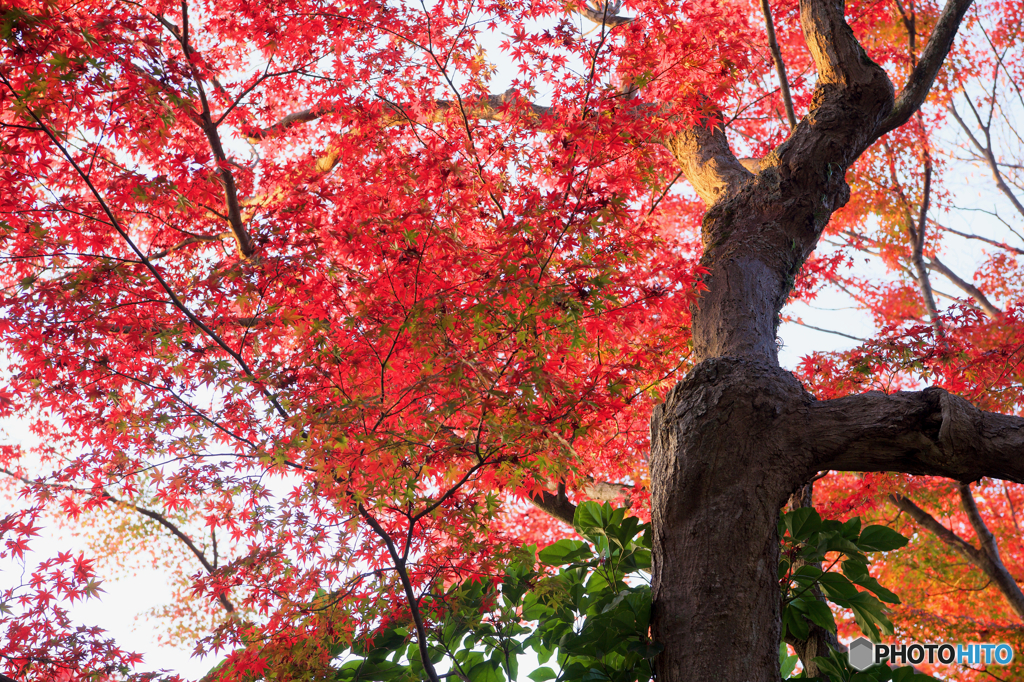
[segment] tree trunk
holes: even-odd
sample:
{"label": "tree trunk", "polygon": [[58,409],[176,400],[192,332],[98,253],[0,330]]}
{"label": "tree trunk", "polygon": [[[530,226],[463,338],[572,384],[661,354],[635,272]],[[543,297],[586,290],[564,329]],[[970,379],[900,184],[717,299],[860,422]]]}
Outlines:
{"label": "tree trunk", "polygon": [[655,609],[651,618],[655,640],[667,646],[658,662],[658,680],[773,682],[779,678],[780,604],[777,570],[779,541],[776,528],[780,508],[807,476],[807,468],[789,456],[782,443],[773,439],[778,423],[812,400],[790,374],[764,361],[721,357],[703,362],[669,394],[652,419],[652,513],[655,531],[653,585]]}
{"label": "tree trunk", "polygon": [[692,311],[694,370],[673,390],[652,417],[651,491],[654,538],[652,637],[665,647],[655,664],[659,682],[774,682],[779,679],[780,607],[777,517],[788,497],[818,471],[829,469],[902,471],[971,480],[976,475],[1024,476],[1022,420],[984,413],[941,390],[888,396],[877,393],[818,403],[778,364],[776,342],[777,318],[798,272],[814,249],[830,217],[850,196],[844,173],[874,140],[906,122],[922,104],[972,0],[948,0],[911,75],[897,98],[887,74],[868,57],[845,20],[843,0],[800,0],[800,18],[805,40],[817,69],[817,82],[808,113],[783,144],[755,164],[742,165],[731,151],[720,122],[712,115],[664,141],[708,209],[702,225],[706,290]]}

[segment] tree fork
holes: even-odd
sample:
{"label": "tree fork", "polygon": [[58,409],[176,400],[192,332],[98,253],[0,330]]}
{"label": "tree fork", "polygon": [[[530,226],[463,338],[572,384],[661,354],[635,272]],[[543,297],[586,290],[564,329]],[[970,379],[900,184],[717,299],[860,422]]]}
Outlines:
{"label": "tree fork", "polygon": [[[878,395],[867,399],[862,422],[841,423],[847,415],[836,412],[838,400],[818,404],[778,362],[776,340],[779,315],[798,272],[815,247],[832,213],[849,201],[845,172],[878,137],[904,122],[922,104],[970,1],[950,0],[906,88],[898,98],[886,73],[866,55],[845,19],[843,2],[800,0],[801,26],[819,76],[809,113],[781,146],[759,162],[756,177],[744,169],[713,120],[666,143],[709,208],[702,225],[706,290],[692,310],[693,357],[700,363],[669,395],[652,417],[653,638],[666,646],[656,662],[661,682],[774,682],[779,679],[780,605],[778,581],[778,514],[788,497],[821,470],[884,470],[945,475],[971,480],[962,450],[987,438],[978,410],[943,391],[904,396],[908,405]],[[1007,469],[1004,430],[990,439],[993,469]]]}

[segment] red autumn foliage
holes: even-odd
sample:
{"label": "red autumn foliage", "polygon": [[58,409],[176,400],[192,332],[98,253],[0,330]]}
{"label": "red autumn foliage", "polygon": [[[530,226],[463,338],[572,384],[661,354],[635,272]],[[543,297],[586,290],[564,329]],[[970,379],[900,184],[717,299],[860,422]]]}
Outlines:
{"label": "red autumn foliage", "polygon": [[[0,415],[29,425],[33,437],[0,453],[12,510],[0,520],[3,568],[24,566],[24,578],[0,591],[0,667],[21,679],[69,680],[131,674],[141,657],[122,650],[97,627],[74,623],[66,608],[100,592],[94,560],[70,551],[42,560],[28,553],[45,514],[102,533],[91,549],[110,567],[141,537],[158,553],[169,552],[182,577],[168,627],[173,641],[227,657],[236,674],[324,669],[336,647],[411,613],[406,593],[488,576],[524,542],[548,541],[572,532],[528,503],[562,486],[571,500],[602,492],[646,518],[648,426],[651,409],[688,368],[689,310],[699,293],[702,203],[694,199],[660,141],[668,131],[720,114],[736,146],[758,159],[787,137],[788,129],[757,2],[629,2],[630,24],[585,27],[575,5],[551,2],[323,3],[305,2],[15,2],[0,7],[0,326],[7,369],[0,381]],[[1022,155],[1012,132],[1024,75],[1020,2],[980,5],[922,115],[877,143],[850,174],[853,198],[827,229],[830,243],[797,275],[793,303],[816,303],[837,293],[870,315],[877,330],[851,350],[809,355],[796,372],[819,398],[935,383],[990,411],[1021,412],[1024,282],[1018,272]],[[873,475],[833,475],[818,485],[822,515],[877,517],[916,537],[911,549],[892,555],[881,570],[907,603],[896,618],[915,637],[945,639],[998,636],[1023,644],[1021,617],[946,545],[893,511],[888,495],[908,495],[970,540],[972,531],[948,482]],[[855,1],[846,10],[860,40],[897,80],[906,75],[939,10],[935,3]],[[975,490],[1010,572],[1024,575],[1020,486],[983,481]],[[1008,217],[963,238],[952,217],[993,203],[960,201],[964,156],[995,166]],[[797,20],[796,2],[771,5],[798,115],[809,105],[815,75]],[[913,235],[923,232],[922,258],[938,280],[941,260],[974,243],[985,245],[936,310],[930,310],[914,272]],[[976,137],[955,139],[959,117]]]}

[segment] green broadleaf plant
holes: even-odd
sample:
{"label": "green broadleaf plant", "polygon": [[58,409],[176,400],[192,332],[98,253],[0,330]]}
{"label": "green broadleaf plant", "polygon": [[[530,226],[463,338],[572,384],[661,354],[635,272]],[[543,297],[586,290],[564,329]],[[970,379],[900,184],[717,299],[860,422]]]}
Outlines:
{"label": "green broadleaf plant", "polygon": [[[470,580],[451,586],[444,594],[424,596],[422,605],[439,614],[428,629],[430,661],[463,682],[574,681],[645,682],[655,678],[654,660],[663,647],[650,639],[651,592],[648,572],[651,566],[651,526],[607,504],[584,502],[578,506],[573,523],[582,540],[563,539],[538,551],[531,545],[506,565],[499,580]],[[844,523],[823,519],[810,507],[781,514],[779,525],[782,547],[779,571],[784,632],[805,640],[813,623],[835,634],[837,626],[829,603],[851,611],[864,634],[877,641],[881,633],[893,634],[884,603],[899,604],[899,598],[869,575],[867,553],[901,548],[908,540],[882,525],[862,528],[858,518]],[[334,678],[338,682],[413,682],[424,678],[420,647],[405,624],[385,626],[344,652]],[[906,682],[930,679],[907,668],[893,670],[882,664],[862,673],[851,669],[845,655],[832,650],[828,656],[814,659],[832,682]],[[780,672],[783,679],[805,679],[802,672],[793,674],[799,660],[780,644]],[[520,658],[531,651],[541,665],[527,674],[520,675]]]}

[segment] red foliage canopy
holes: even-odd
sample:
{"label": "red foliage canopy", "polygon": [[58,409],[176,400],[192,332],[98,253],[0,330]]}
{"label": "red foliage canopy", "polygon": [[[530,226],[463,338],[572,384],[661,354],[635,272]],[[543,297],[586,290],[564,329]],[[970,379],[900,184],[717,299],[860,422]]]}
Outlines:
{"label": "red foliage canopy", "polygon": [[[39,562],[26,552],[44,511],[108,534],[93,551],[117,562],[141,533],[162,553],[170,540],[182,577],[174,620],[199,651],[234,650],[238,670],[259,671],[287,660],[324,665],[331,647],[409,613],[409,596],[488,573],[522,542],[563,535],[566,527],[529,505],[530,499],[619,499],[644,517],[650,409],[687,368],[689,308],[699,291],[699,223],[702,210],[661,141],[694,121],[718,120],[753,160],[772,150],[789,132],[760,6],[745,0],[630,1],[628,22],[594,7],[545,1],[449,0],[442,2],[16,2],[0,7],[0,326],[8,368],[0,385],[1,414],[31,424],[33,438],[0,453],[15,508],[0,520],[0,560],[31,565],[22,584],[2,586],[0,655],[8,672],[42,679],[127,671],[139,659],[69,618],[64,605],[98,591],[93,560],[67,554]],[[990,410],[1019,410],[1022,288],[1016,272],[1021,219],[1019,139],[1010,135],[1024,80],[1019,1],[983,5],[923,114],[878,143],[853,172],[854,200],[830,225],[828,249],[799,274],[793,302],[839,291],[872,315],[878,334],[852,351],[805,357],[799,375],[819,397],[936,382]],[[898,81],[938,15],[934,2],[857,2],[846,9],[860,40]],[[977,236],[952,224],[966,152],[986,164],[1017,214]],[[909,484],[879,475],[827,485],[826,503],[841,514],[879,509],[894,491],[949,507],[945,483]],[[808,108],[814,77],[792,1],[770,6],[797,116]],[[939,260],[979,239],[985,248],[972,285]],[[927,272],[943,274],[957,289],[949,305],[931,303]],[[1010,534],[1002,501],[985,489],[986,511]],[[914,572],[912,598],[927,601],[933,581]],[[940,542],[927,568],[937,572],[948,558]],[[1013,544],[1006,561],[1019,571],[1024,550]],[[973,135],[951,147],[958,120]],[[1022,491],[1010,486],[1005,499],[1013,510]],[[954,603],[937,615],[964,616]]]}

